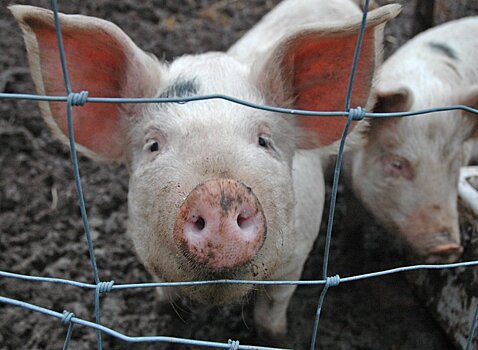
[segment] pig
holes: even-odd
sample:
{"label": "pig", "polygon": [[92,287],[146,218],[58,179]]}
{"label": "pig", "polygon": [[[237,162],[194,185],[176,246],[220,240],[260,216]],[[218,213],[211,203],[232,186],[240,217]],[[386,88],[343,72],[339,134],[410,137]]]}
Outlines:
{"label": "pig", "polygon": [[[477,120],[475,115],[460,110],[437,112],[420,116],[400,118],[371,119],[361,132],[361,142],[353,147],[351,166],[351,179],[353,191],[369,212],[389,231],[396,233],[412,261],[430,263],[450,263],[459,260],[463,250],[460,240],[457,205],[457,187],[460,167],[467,163],[470,152],[470,142],[477,138]],[[414,111],[428,108],[461,104],[476,108],[478,104],[478,66],[475,61],[478,54],[478,17],[471,17],[446,23],[423,32],[405,44],[379,68],[375,87],[377,99],[373,112],[391,112]]]}
{"label": "pig", "polygon": [[[310,118],[260,111],[222,100],[206,100],[181,104],[104,104],[90,103],[74,109],[74,136],[80,152],[94,160],[123,162],[129,171],[128,212],[128,231],[140,259],[158,281],[189,281],[219,279],[264,280],[299,280],[308,254],[319,231],[324,201],[324,183],[320,152],[340,136],[344,121],[331,118]],[[319,1],[289,0],[281,3],[228,52],[213,52],[179,57],[170,63],[162,62],[141,50],[123,31],[111,22],[88,16],[59,14],[72,88],[74,92],[88,91],[90,96],[117,97],[184,97],[219,93],[255,103],[309,110],[343,109],[346,88],[361,18],[359,7],[348,0]],[[15,5],[10,8],[24,35],[32,75],[38,94],[63,95],[65,90],[60,65],[52,12],[41,8]],[[369,13],[362,54],[354,90],[353,106],[368,105],[379,46],[377,36],[385,22],[398,15],[399,5],[388,5]],[[255,325],[272,334],[283,334],[287,331],[286,310],[296,286],[267,286],[257,293],[254,310]],[[179,288],[157,288],[160,301],[167,301],[181,295],[200,302],[218,305],[242,300],[256,286],[243,284],[218,284]],[[64,103],[40,102],[41,114],[56,137],[66,143],[68,134]]]}

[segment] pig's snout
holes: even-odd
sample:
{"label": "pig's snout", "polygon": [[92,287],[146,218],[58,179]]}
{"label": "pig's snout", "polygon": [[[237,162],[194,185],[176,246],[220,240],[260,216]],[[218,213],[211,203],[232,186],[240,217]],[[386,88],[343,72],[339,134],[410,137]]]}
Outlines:
{"label": "pig's snout", "polygon": [[401,232],[415,252],[417,258],[429,264],[453,263],[459,260],[462,254],[463,250],[460,240],[459,229],[457,225],[457,218],[454,209],[438,205],[430,205],[414,211],[412,215],[408,217],[407,225],[401,229]]}
{"label": "pig's snout", "polygon": [[181,252],[190,260],[204,265],[212,270],[219,271],[224,269],[240,267],[252,260],[262,246],[266,235],[267,225],[260,202],[250,188],[239,182],[227,179],[210,180],[195,187],[190,193],[179,209],[176,219],[174,231],[174,239]]}

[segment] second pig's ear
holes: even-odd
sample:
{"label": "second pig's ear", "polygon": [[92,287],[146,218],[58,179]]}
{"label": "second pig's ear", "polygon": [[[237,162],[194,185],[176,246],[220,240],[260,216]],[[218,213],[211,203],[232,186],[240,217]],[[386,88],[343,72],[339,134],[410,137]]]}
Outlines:
{"label": "second pig's ear", "polygon": [[[294,33],[284,39],[265,57],[260,57],[253,68],[260,89],[265,93],[269,103],[281,106],[307,110],[338,111],[344,110],[348,83],[356,44],[362,17],[356,16],[331,24],[317,23],[298,28]],[[381,49],[380,35],[383,24],[397,15],[401,9],[399,5],[388,5],[372,11],[368,15],[364,38],[353,90],[351,107],[366,106],[369,99],[378,53]],[[346,122],[345,118],[327,117],[307,117],[297,116],[298,123],[308,136],[299,146],[303,148],[311,148],[330,144],[339,139]]]}
{"label": "second pig's ear", "polygon": [[[139,49],[127,35],[113,23],[93,17],[59,14],[68,70],[73,92],[88,91],[91,97],[148,97],[154,95],[161,80],[161,65],[151,56]],[[57,41],[54,20],[52,11],[36,7],[16,5],[9,8],[20,25],[24,35],[31,72],[38,94],[56,96],[66,94]],[[126,144],[122,128],[123,119],[129,116],[128,107],[110,103],[88,103],[84,106],[76,108],[73,113],[75,139],[81,152],[93,158],[107,160],[123,160]],[[43,117],[54,134],[66,143],[68,139],[66,104],[57,102],[40,102],[40,108]]]}
{"label": "second pig's ear", "polygon": [[378,87],[376,93],[377,96],[375,105],[372,112],[380,113],[401,112],[409,111],[414,102],[413,92],[409,88],[405,86],[394,86],[390,87]]}
{"label": "second pig's ear", "polygon": [[[402,85],[398,86],[393,83],[390,85],[382,82],[376,89],[376,101],[373,110],[376,113],[383,113],[402,112],[409,111],[414,102],[413,93],[408,87]],[[367,141],[366,145],[373,144],[373,142],[383,136],[383,130],[388,130],[388,132],[395,133],[398,127],[399,122],[401,118],[397,117],[389,117],[387,118],[372,118],[366,121],[365,126],[361,129],[361,133]]]}

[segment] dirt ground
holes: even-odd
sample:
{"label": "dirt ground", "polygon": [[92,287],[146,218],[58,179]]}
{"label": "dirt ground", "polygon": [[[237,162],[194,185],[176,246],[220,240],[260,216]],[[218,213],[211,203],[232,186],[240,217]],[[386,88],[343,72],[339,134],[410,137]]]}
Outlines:
{"label": "dirt ground", "polygon": [[[30,275],[57,277],[92,283],[93,278],[76,197],[68,149],[52,138],[40,116],[36,102],[0,100],[0,270]],[[141,48],[167,60],[184,54],[226,49],[263,15],[276,4],[278,0],[237,1],[187,0],[96,0],[78,1],[60,2],[60,11],[93,15],[115,22],[125,30]],[[318,334],[318,347],[322,349],[453,349],[452,345],[414,296],[403,275],[387,277],[340,285],[328,291]],[[112,292],[102,297],[102,323],[130,336],[162,335],[225,342],[230,338],[240,340],[241,344],[267,345],[268,340],[259,338],[254,329],[251,304],[222,307],[207,307],[180,300],[174,306],[157,304],[153,289],[137,289]],[[123,166],[98,164],[81,157],[80,167],[99,271],[102,281],[113,280],[117,283],[147,282],[152,280],[135,256],[131,242],[125,233],[128,174]],[[368,223],[361,233],[347,231],[346,216],[353,209],[340,197],[330,263],[330,274],[350,275],[404,265],[399,254],[387,248],[387,239],[380,228],[372,222]],[[60,349],[64,341],[66,329],[58,320],[18,308],[0,304],[0,349]],[[0,278],[0,295],[25,301],[61,312],[66,309],[87,320],[94,320],[94,292],[68,286],[29,282]],[[28,72],[23,40],[6,7],[13,2],[0,0],[0,93],[34,93]],[[314,315],[321,287],[298,287],[289,308],[289,335],[280,345],[305,350],[310,342]],[[386,55],[392,52],[415,32],[413,1],[404,1],[404,13],[386,30]],[[324,230],[320,236],[306,267],[303,279],[321,279]],[[173,344],[148,343],[132,345],[104,335],[104,349],[186,349]],[[91,329],[75,326],[69,349],[91,349],[96,347],[95,333]],[[365,234],[360,247],[347,244],[350,235]],[[15,1],[49,8],[49,1]]]}

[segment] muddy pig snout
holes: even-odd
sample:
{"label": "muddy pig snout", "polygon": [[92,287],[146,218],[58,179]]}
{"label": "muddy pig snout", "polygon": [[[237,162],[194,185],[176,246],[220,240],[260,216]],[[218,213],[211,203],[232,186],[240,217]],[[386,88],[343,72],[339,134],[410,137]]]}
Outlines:
{"label": "muddy pig snout", "polygon": [[209,268],[216,271],[229,268],[240,267],[253,259],[263,244],[266,235],[267,227],[266,222],[260,202],[250,188],[239,182],[228,179],[215,179],[200,184],[193,189],[181,206],[177,214],[174,232],[174,239],[181,252],[189,259],[195,262],[203,264]]}

